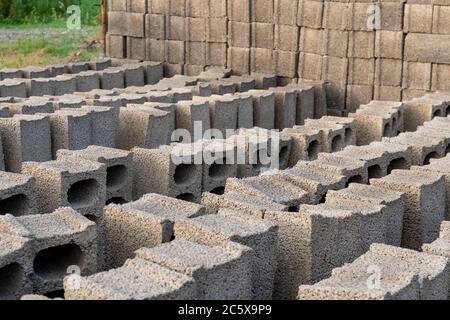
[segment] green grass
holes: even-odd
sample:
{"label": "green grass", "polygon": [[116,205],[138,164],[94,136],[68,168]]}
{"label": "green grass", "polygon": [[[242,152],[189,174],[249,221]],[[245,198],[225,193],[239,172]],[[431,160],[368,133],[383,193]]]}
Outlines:
{"label": "green grass", "polygon": [[0,26],[13,26],[17,24],[29,24],[33,25],[38,24],[47,24],[60,21],[65,21],[69,15],[67,12],[67,8],[72,5],[77,5],[80,7],[81,19],[82,25],[97,25],[100,11],[100,0],[0,0]]}
{"label": "green grass", "polygon": [[41,39],[19,38],[15,43],[0,43],[0,68],[18,68],[30,65],[39,66],[43,66],[51,64],[63,64],[71,62],[88,60],[102,55],[101,49],[98,44],[92,47],[87,46],[94,40],[98,41],[98,30],[95,28],[89,28],[88,35],[77,32],[72,32],[55,37]]}

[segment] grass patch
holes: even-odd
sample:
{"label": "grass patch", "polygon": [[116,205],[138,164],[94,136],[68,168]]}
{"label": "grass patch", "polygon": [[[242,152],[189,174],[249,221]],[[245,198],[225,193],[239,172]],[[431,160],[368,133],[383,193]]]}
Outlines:
{"label": "grass patch", "polygon": [[36,66],[45,66],[51,64],[64,64],[72,62],[88,60],[101,56],[102,52],[99,42],[97,28],[89,28],[82,32],[62,32],[55,37],[47,38],[19,38],[16,42],[10,43],[0,43],[0,68],[19,68],[31,65]]}

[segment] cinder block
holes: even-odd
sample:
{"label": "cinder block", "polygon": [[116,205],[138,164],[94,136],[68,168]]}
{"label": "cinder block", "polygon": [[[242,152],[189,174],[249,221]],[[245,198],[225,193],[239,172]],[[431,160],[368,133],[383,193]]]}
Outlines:
{"label": "cinder block", "polygon": [[432,69],[433,67],[432,78],[432,85],[431,89],[434,91],[439,90],[448,90],[450,87],[450,75],[449,77],[450,66],[449,66],[445,64],[433,64]]}
{"label": "cinder block", "polygon": [[75,75],[75,76],[77,83],[77,91],[82,92],[87,92],[96,89],[100,89],[100,81],[99,76],[96,72],[90,71],[84,71],[86,72],[81,72]]}
{"label": "cinder block", "polygon": [[77,74],[83,72],[89,71],[89,64],[86,62],[77,62],[73,63],[69,63],[68,66],[69,70],[71,74]]}
{"label": "cinder block", "polygon": [[208,15],[207,14],[208,9],[203,6],[207,4],[207,1],[203,0],[187,0],[186,3],[186,15],[187,17],[200,18],[204,18]]}
{"label": "cinder block", "polygon": [[173,117],[170,113],[149,106],[141,105],[128,105],[128,108],[120,108],[118,135],[117,146],[122,149],[129,150],[134,147],[151,148],[155,148],[170,142],[170,137],[175,128]]}
{"label": "cinder block", "polygon": [[17,78],[23,78],[23,73],[20,69],[10,68],[5,68],[0,70],[0,80],[10,79]]}
{"label": "cinder block", "polygon": [[[281,25],[277,24],[275,27],[275,40],[273,48],[285,51],[292,51],[296,52],[299,48],[299,39],[300,31],[297,26]],[[273,47],[264,47],[267,48],[271,48]]]}
{"label": "cinder block", "polygon": [[[180,219],[193,218],[205,214],[205,208],[199,205],[155,194],[148,194],[137,201],[122,205],[110,204],[104,208],[105,241],[108,249],[106,255],[106,264],[109,268],[120,266],[128,259],[133,257],[136,250],[144,247],[151,248],[163,243],[171,241],[174,232],[173,229],[174,223]],[[123,243],[123,238],[128,238],[127,242]]]}
{"label": "cinder block", "polygon": [[307,192],[303,189],[278,175],[274,174],[268,174],[263,176],[240,179],[228,179],[227,181],[225,190],[226,192],[246,194],[252,196],[269,199],[273,202],[281,204],[291,208],[290,210],[298,209],[299,205],[307,202]]}
{"label": "cinder block", "polygon": [[129,2],[128,0],[126,4],[127,8],[126,12],[145,13],[146,13],[148,9],[147,6],[147,0],[130,0]]}
{"label": "cinder block", "polygon": [[371,59],[375,57],[375,33],[373,32],[355,31],[351,31],[349,34],[348,57],[368,59]]}
{"label": "cinder block", "polygon": [[[109,3],[109,7],[111,11],[119,11],[126,12],[127,10],[127,2],[125,1],[126,2],[119,0],[110,0]],[[132,0],[134,1],[136,0]]]}
{"label": "cinder block", "polygon": [[186,42],[185,45],[185,60],[184,58],[185,63],[192,65],[199,65],[203,66],[206,65],[206,44],[203,42]]}
{"label": "cinder block", "polygon": [[20,97],[24,98],[28,97],[27,92],[26,80],[14,79],[7,79],[0,82],[0,95],[3,97]]}
{"label": "cinder block", "polygon": [[255,79],[256,83],[256,89],[259,90],[266,90],[272,87],[276,87],[277,85],[277,77],[275,74],[259,72],[251,72],[251,77]]}
{"label": "cinder block", "polygon": [[251,215],[257,218],[262,219],[267,212],[272,211],[281,211],[286,212],[288,211],[288,207],[273,202],[265,198],[255,196],[245,195],[238,193],[226,193],[222,196],[210,193],[203,193],[202,198],[202,203],[207,209],[207,214],[217,214],[220,209],[227,209],[238,210],[246,214]]}
{"label": "cinder block", "polygon": [[321,170],[343,176],[346,178],[346,185],[353,183],[368,183],[368,166],[366,162],[361,160],[335,157],[331,154],[331,155],[325,158],[318,159],[314,161],[307,163],[312,169],[317,170]]}
{"label": "cinder block", "polygon": [[206,40],[206,28],[205,19],[201,18],[186,18],[186,33],[185,38],[187,41],[198,42],[202,42]]}
{"label": "cinder block", "polygon": [[[117,34],[121,34],[126,35],[132,37],[137,37],[141,38],[145,37],[145,13],[119,13],[119,15],[123,15],[125,19],[125,25],[121,28],[119,29],[125,28],[125,32],[120,32]],[[109,25],[115,22],[111,22],[107,24]],[[115,32],[110,32],[113,33]]]}
{"label": "cinder block", "polygon": [[404,33],[411,33],[415,32],[420,33],[432,33],[433,19],[433,5],[429,4],[405,4],[404,23]]}
{"label": "cinder block", "polygon": [[437,100],[430,98],[421,97],[405,102],[405,129],[408,131],[415,131],[420,124],[421,126],[424,122],[432,120],[434,117],[441,116],[445,115],[446,110],[444,110],[445,106],[442,100]]}
{"label": "cinder block", "polygon": [[145,77],[144,68],[142,64],[128,64],[118,68],[124,72],[124,75],[125,87],[134,86],[144,86],[145,84]]}
{"label": "cinder block", "polygon": [[38,113],[51,113],[55,110],[52,102],[46,99],[40,98],[42,99],[35,98],[31,99],[28,99],[22,102],[7,104],[10,114],[28,114],[30,115]]}
{"label": "cinder block", "polygon": [[127,58],[137,60],[145,60],[146,56],[146,39],[144,38],[132,37],[127,37]]}
{"label": "cinder block", "polygon": [[254,123],[253,118],[253,98],[247,93],[239,93],[241,94],[237,94],[238,99],[237,102],[238,106],[238,110],[237,127],[240,128],[252,128]]}
{"label": "cinder block", "polygon": [[100,59],[95,59],[88,62],[90,70],[101,71],[102,71],[112,66],[112,62],[110,58],[98,58]]}
{"label": "cinder block", "polygon": [[375,84],[374,89],[374,99],[378,100],[395,101],[401,101],[402,91],[400,87],[380,86],[376,86]]}
{"label": "cinder block", "polygon": [[[252,295],[251,270],[251,262],[252,254],[251,249],[245,246],[239,246],[231,242],[222,246],[210,246],[190,241],[177,239],[169,243],[160,245],[153,248],[142,248],[135,253],[137,257],[157,264],[167,268],[187,275],[193,278],[197,285],[197,299],[216,299],[220,300],[225,299],[250,299]],[[223,286],[225,280],[227,285]]]}
{"label": "cinder block", "polygon": [[323,1],[305,0],[299,0],[298,8],[297,21],[297,25],[303,27],[313,28],[320,29],[322,26],[323,11],[324,3]]}
{"label": "cinder block", "polygon": [[[321,99],[318,95],[316,100],[315,94],[316,90],[313,86],[309,85],[304,85],[300,84],[298,85],[292,84],[294,85],[288,85],[288,87],[293,88],[297,91],[297,96],[296,119],[296,125],[303,125],[305,120],[306,119],[315,117],[315,107],[316,107],[315,103],[319,104]],[[320,89],[316,91],[319,94]]]}
{"label": "cinder block", "polygon": [[[63,289],[63,279],[66,275],[69,267],[77,266],[83,274],[89,275],[96,272],[97,264],[96,258],[97,254],[96,235],[95,224],[69,208],[60,208],[52,213],[15,217],[6,214],[0,221],[1,227],[6,233],[16,237],[21,235],[26,237],[29,241],[28,253],[24,253],[33,260],[31,279],[34,293],[43,294]],[[11,241],[18,242],[17,238]],[[14,273],[14,267],[10,272]],[[25,269],[25,273],[30,271]]]}
{"label": "cinder block", "polygon": [[194,134],[195,130],[194,129],[196,124],[201,127],[200,133],[203,134],[207,130],[211,128],[210,116],[209,111],[209,104],[204,102],[182,101],[177,103],[176,118],[176,129],[184,129],[188,131],[191,135],[191,140],[192,138],[195,142],[203,137],[195,137]]}
{"label": "cinder block", "polygon": [[218,130],[222,133],[222,137],[225,137],[227,129],[237,129],[238,106],[238,102],[237,98],[232,95],[228,94],[224,96],[217,95],[213,95],[210,97],[194,97],[194,103],[200,103],[209,106],[210,126],[214,129]]}
{"label": "cinder block", "polygon": [[292,128],[286,128],[282,132],[288,135],[292,138],[292,149],[290,155],[289,164],[289,168],[295,165],[301,160],[312,160],[316,159],[318,154],[322,151],[321,138],[321,134],[319,130],[315,128],[297,127]]}
{"label": "cinder block", "polygon": [[283,77],[287,77],[288,79],[293,78],[297,76],[297,70],[299,57],[299,53],[290,51],[275,50],[273,53],[273,62],[275,65],[275,72],[278,76]]}
{"label": "cinder block", "polygon": [[275,24],[284,25],[296,26],[297,24],[298,5],[298,1],[282,0],[275,0],[274,4],[275,6],[274,10]]}
{"label": "cinder block", "polygon": [[372,273],[365,270],[352,270],[351,265],[334,269],[331,277],[323,280],[313,285],[301,285],[299,289],[298,300],[393,300],[419,300],[419,282],[417,276],[410,273],[382,274],[378,279],[379,286],[375,289],[367,286],[367,280]]}
{"label": "cinder block", "polygon": [[424,300],[446,299],[448,292],[448,282],[445,280],[448,276],[448,259],[407,249],[380,244],[373,244],[368,252],[353,262],[348,268],[357,271],[367,271],[368,266],[379,265],[381,270],[381,275],[408,273],[414,275],[419,283],[417,299]]}
{"label": "cinder block", "polygon": [[146,14],[145,17],[145,33],[147,38],[163,40],[165,39],[165,30],[166,18],[164,15],[156,14]]}
{"label": "cinder block", "polygon": [[381,240],[385,244],[401,247],[403,224],[406,197],[404,193],[368,185],[358,184],[354,184],[350,184],[348,188],[337,191],[330,191],[327,195],[326,199],[327,203],[335,203],[346,202],[351,203],[356,201],[362,205],[370,204],[375,205],[382,206],[382,210],[385,217],[386,238]]}
{"label": "cinder block", "polygon": [[[403,70],[402,69],[403,65],[407,63],[400,60],[390,59],[376,59],[375,68],[375,85],[379,86],[383,86],[400,87],[402,84],[402,74]],[[403,77],[407,76],[403,72]]]}
{"label": "cinder block", "polygon": [[2,285],[0,296],[2,300],[15,300],[24,294],[31,293],[33,289],[31,279],[31,275],[33,271],[32,258],[31,240],[22,236],[17,236],[2,232],[0,235],[0,245],[2,253],[0,256],[0,281]]}
{"label": "cinder block", "polygon": [[166,61],[171,64],[184,64],[185,62],[185,42],[181,41],[167,40],[165,42],[165,61]]}
{"label": "cinder block", "polygon": [[298,74],[299,78],[311,80],[322,80],[323,61],[323,57],[321,55],[306,53],[301,52],[299,61]]}
{"label": "cinder block", "polygon": [[252,14],[251,13],[251,4],[252,0],[229,0],[228,2],[227,11],[227,15],[230,21],[232,21],[250,23],[251,21]]}
{"label": "cinder block", "polygon": [[382,30],[376,30],[375,51],[375,57],[380,58],[401,59],[403,58],[403,54],[404,36],[403,32],[399,32]]}
{"label": "cinder block", "polygon": [[412,249],[420,249],[423,243],[432,242],[438,238],[440,225],[444,219],[446,214],[445,185],[444,179],[442,174],[427,172],[394,170],[389,176],[379,179],[371,180],[371,184],[375,186],[402,192],[406,194],[405,210],[402,245]]}
{"label": "cinder block", "polygon": [[352,28],[352,18],[354,3],[334,2],[330,2],[328,1],[324,3],[324,9],[322,26],[324,29],[343,30],[348,30]]}
{"label": "cinder block", "polygon": [[308,168],[306,163],[299,161],[295,168],[290,169],[278,172],[281,178],[295,185],[304,189],[307,193],[308,197],[304,203],[307,204],[315,204],[324,203],[326,194],[330,190],[339,190],[345,188],[345,177],[332,173],[324,172],[310,167]]}
{"label": "cinder block", "polygon": [[275,124],[275,94],[272,92],[268,92],[260,90],[252,90],[248,92],[253,96],[254,119],[254,125],[261,128],[268,129],[273,129]]}
{"label": "cinder block", "polygon": [[94,219],[100,217],[102,209],[105,203],[106,187],[106,169],[105,165],[95,162],[78,159],[64,159],[62,160],[52,161],[40,163],[34,162],[27,162],[23,164],[22,173],[34,176],[36,180],[38,200],[38,208],[40,213],[46,213],[51,212],[57,208],[66,206],[71,207],[84,215]]}
{"label": "cinder block", "polygon": [[91,300],[95,299],[110,300],[172,300],[195,299],[197,295],[197,291],[195,281],[190,277],[159,266],[153,263],[140,259],[128,260],[123,267],[105,272],[86,277],[81,277],[78,287],[70,284],[69,280],[65,280],[64,287],[66,300]]}
{"label": "cinder block", "polygon": [[65,94],[69,94],[73,93],[77,91],[77,77],[72,75],[62,75],[54,78],[54,80],[51,85],[52,85],[52,87],[53,95],[58,96],[64,95]]}
{"label": "cinder block", "polygon": [[322,56],[326,54],[326,38],[327,34],[325,30],[319,29],[320,30],[309,28],[302,28],[300,34],[300,41],[299,46],[302,53],[306,53],[313,54],[322,55]]}
{"label": "cinder block", "polygon": [[432,29],[433,33],[446,34],[450,34],[450,28],[446,22],[446,17],[448,17],[450,13],[450,9],[449,7],[444,5],[440,6],[436,4],[433,8],[433,25]]}
{"label": "cinder block", "polygon": [[229,47],[227,51],[227,68],[231,69],[238,74],[250,74],[250,49],[246,48]]}
{"label": "cinder block", "polygon": [[125,84],[124,76],[124,72],[121,70],[116,69],[112,70],[111,68],[108,69],[103,71],[100,75],[100,88],[103,89],[109,90],[117,88],[124,88]]}
{"label": "cinder block", "polygon": [[[251,273],[249,278],[250,282],[250,290],[249,294],[252,299],[259,299],[264,300],[272,298],[274,277],[277,267],[276,251],[278,236],[278,228],[274,223],[251,217],[240,211],[225,209],[221,209],[217,215],[207,215],[188,220],[177,221],[175,224],[175,236],[179,238],[198,242],[209,246],[222,245],[232,241],[248,247],[252,249],[255,254],[249,258],[251,259],[250,265]],[[244,278],[243,281],[248,280]]]}
{"label": "cinder block", "polygon": [[286,128],[291,128],[295,126],[296,122],[297,101],[297,97],[298,93],[296,89],[290,88],[281,87],[279,88],[273,88],[269,89],[275,93],[275,129],[282,130]]}
{"label": "cinder block", "polygon": [[371,110],[359,110],[355,113],[349,114],[349,117],[354,118],[357,124],[357,145],[366,145],[372,142],[377,141],[381,141],[383,137],[389,137],[393,136],[392,127],[392,119],[391,115],[387,112],[382,110],[378,111],[374,108],[371,108]]}
{"label": "cinder block", "polygon": [[222,43],[226,43],[227,41],[227,30],[228,22],[226,18],[210,18],[205,20],[206,28],[206,41],[209,42]]}
{"label": "cinder block", "polygon": [[[158,149],[147,149],[133,148],[135,174],[133,191],[135,199],[147,193],[156,193],[194,202],[199,202],[201,193],[202,169],[202,164],[195,164],[194,159],[198,160],[202,153],[192,149],[192,145],[187,144],[183,146],[180,144],[172,146],[162,146]],[[153,173],[158,172],[158,174]]]}
{"label": "cinder block", "polygon": [[22,71],[23,77],[28,79],[39,78],[49,78],[51,74],[50,75],[50,70],[47,68],[37,67],[33,66],[29,66],[21,69]]}
{"label": "cinder block", "polygon": [[273,63],[274,59],[274,51],[270,49],[254,48],[250,48],[250,71],[253,72],[271,73],[275,72],[276,64]]}
{"label": "cinder block", "polygon": [[320,131],[321,135],[321,143],[323,152],[335,152],[340,150],[345,147],[345,128],[341,125],[328,122],[325,121],[308,119],[305,123],[305,126],[308,127],[314,128]]}
{"label": "cinder block", "polygon": [[88,112],[91,120],[91,144],[99,146],[114,148],[116,145],[116,137],[119,124],[119,110],[116,108],[101,106],[84,106],[80,109],[83,111]]}
{"label": "cinder block", "polygon": [[36,186],[34,177],[19,174],[4,172],[0,172],[2,183],[0,193],[1,215],[9,214],[16,216],[21,216],[35,214],[37,213],[36,208]]}
{"label": "cinder block", "polygon": [[225,0],[206,0],[206,5],[204,6],[207,10],[207,16],[211,18],[218,18],[218,17],[222,18],[227,17],[227,1]]}
{"label": "cinder block", "polygon": [[132,153],[127,151],[97,146],[90,146],[83,150],[72,151],[70,150],[59,150],[57,154],[57,159],[59,160],[67,158],[76,158],[99,162],[105,164],[106,168],[106,203],[120,203],[132,201],[132,186],[133,178]]}
{"label": "cinder block", "polygon": [[[228,26],[228,43],[230,47],[250,48],[252,43],[252,37],[251,24],[242,22],[229,21]],[[272,35],[272,43],[273,41],[273,34]],[[272,32],[273,33],[273,29]]]}
{"label": "cinder block", "polygon": [[11,118],[0,118],[0,129],[4,150],[5,164],[6,170],[13,172],[20,172],[21,168],[22,162],[27,161],[38,161],[36,162],[48,161],[52,159],[51,149],[50,126],[50,122],[48,116],[40,115],[16,115]]}
{"label": "cinder block", "polygon": [[324,37],[325,41],[324,46],[324,50],[325,54],[329,56],[336,57],[346,58],[348,53],[349,39],[349,34],[347,31],[331,30],[325,30]]}
{"label": "cinder block", "polygon": [[266,23],[274,23],[274,0],[252,0],[251,5],[251,21],[253,22]]}
{"label": "cinder block", "polygon": [[146,60],[153,61],[164,61],[165,59],[165,40],[146,39]]}
{"label": "cinder block", "polygon": [[404,59],[408,61],[415,62],[450,64],[449,43],[450,35],[430,34],[408,33],[405,39],[404,52]]}

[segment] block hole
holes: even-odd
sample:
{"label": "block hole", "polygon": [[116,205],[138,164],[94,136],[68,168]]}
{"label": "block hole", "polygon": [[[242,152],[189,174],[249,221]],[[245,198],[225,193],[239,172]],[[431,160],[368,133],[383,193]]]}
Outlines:
{"label": "block hole", "polygon": [[234,169],[232,165],[227,164],[227,160],[228,159],[224,158],[219,161],[214,162],[209,168],[209,175],[211,178],[218,179],[230,177],[232,174]]}
{"label": "block hole", "polygon": [[64,298],[65,291],[63,290],[65,289],[60,289],[62,290],[57,290],[45,293],[44,296],[46,296],[48,298],[53,299],[60,298]]}
{"label": "block hole", "polygon": [[394,133],[397,127],[397,119],[395,116],[392,120],[392,128],[393,128],[392,130]]}
{"label": "block hole", "polygon": [[196,202],[196,197],[191,193],[183,193],[185,194],[181,194],[176,197],[177,199],[189,202]]}
{"label": "block hole", "polygon": [[345,142],[348,146],[352,140],[353,136],[353,130],[351,128],[347,128],[345,131]]}
{"label": "block hole", "polygon": [[390,127],[390,123],[388,123],[384,126],[383,133],[383,137],[389,137],[391,133]]}
{"label": "block hole", "polygon": [[334,152],[342,150],[344,147],[344,141],[342,137],[343,136],[337,135],[339,136],[335,136],[332,141],[332,152]]}
{"label": "block hole", "polygon": [[433,114],[433,117],[441,117],[442,115],[442,110],[435,110]]}
{"label": "block hole", "polygon": [[279,153],[279,162],[280,166],[282,163],[283,165],[287,163],[289,159],[289,147],[287,146],[283,146],[285,147],[282,147]]}
{"label": "block hole", "polygon": [[446,116],[450,116],[450,105],[448,105],[446,109]]}
{"label": "block hole", "polygon": [[69,266],[77,266],[81,269],[83,269],[84,263],[84,255],[80,247],[74,244],[68,244],[42,250],[35,257],[33,265],[35,273],[42,278],[47,279],[59,279],[67,275],[67,270]]}
{"label": "block hole", "polygon": [[89,215],[85,215],[84,217],[91,221],[95,223],[97,223],[98,219],[98,217],[94,215],[88,214]]}
{"label": "block hole", "polygon": [[7,198],[5,199],[0,200],[0,215],[11,214],[15,216],[19,216],[27,214],[30,208],[29,207],[29,201],[27,197],[23,194],[19,194]]}
{"label": "block hole", "polygon": [[319,204],[322,204],[326,202],[327,193],[326,193],[324,194],[323,194],[319,202]]}
{"label": "block hole", "polygon": [[196,177],[197,169],[195,165],[193,164],[181,164],[176,167],[174,176],[174,180],[176,184],[190,184],[194,182]]}
{"label": "block hole", "polygon": [[69,204],[75,209],[79,209],[88,207],[93,206],[96,202],[98,198],[99,189],[100,189],[99,185],[97,181],[93,179],[78,181],[71,186],[67,194]]}
{"label": "block hole", "polygon": [[210,191],[210,193],[212,193],[218,195],[223,195],[225,192],[225,187],[221,186],[219,187],[217,187]]}
{"label": "block hole", "polygon": [[435,151],[431,152],[424,158],[423,166],[424,165],[426,165],[430,164],[430,160],[433,158],[439,158],[439,154]]}
{"label": "block hole", "polygon": [[297,206],[291,206],[288,208],[288,212],[299,212],[299,207]]}
{"label": "block hole", "polygon": [[312,160],[316,159],[321,150],[321,146],[319,142],[317,140],[313,140],[309,145],[307,150],[309,159]]}
{"label": "block hole", "polygon": [[112,166],[107,168],[107,183],[106,181],[107,190],[112,191],[117,190],[123,187],[126,183],[128,178],[128,174],[126,166],[122,165],[115,165],[117,166]]}
{"label": "block hole", "polygon": [[347,182],[346,187],[348,187],[351,183],[355,183],[362,184],[363,182],[363,177],[360,175],[356,175],[351,177],[350,177]]}
{"label": "block hole", "polygon": [[445,151],[446,156],[450,151],[450,144],[448,145],[447,146],[447,147]]}
{"label": "block hole", "polygon": [[112,198],[111,198],[106,201],[106,205],[113,204],[123,204],[127,203],[127,201],[121,197],[114,197]]}
{"label": "block hole", "polygon": [[397,170],[408,169],[408,162],[403,158],[398,158],[391,161],[388,167],[388,174],[391,174],[393,170]]}
{"label": "block hole", "polygon": [[368,168],[368,175],[369,179],[378,178],[380,178],[384,176],[381,167],[378,165],[373,165]]}
{"label": "block hole", "polygon": [[24,277],[24,271],[22,267],[17,263],[12,263],[0,268],[0,300],[11,300],[16,299],[16,297],[20,292],[22,288]]}

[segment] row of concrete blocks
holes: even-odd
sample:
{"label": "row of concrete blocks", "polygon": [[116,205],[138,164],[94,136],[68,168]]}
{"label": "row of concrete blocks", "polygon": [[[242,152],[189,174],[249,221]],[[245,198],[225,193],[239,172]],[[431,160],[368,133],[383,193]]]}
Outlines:
{"label": "row of concrete blocks", "polygon": [[46,67],[30,67],[14,69],[0,69],[0,81],[7,79],[22,78],[30,79],[37,78],[48,78],[55,77],[60,75],[69,74],[75,74],[91,70],[98,71],[104,70],[112,66],[111,59],[107,58],[101,59],[93,60],[86,62],[81,62],[73,63],[65,65],[53,65]]}
{"label": "row of concrete blocks", "polygon": [[[327,277],[333,268],[348,262],[364,253],[364,248],[377,241],[419,249],[422,244],[436,239],[440,222],[448,215],[448,201],[450,197],[446,181],[448,177],[448,158],[440,161],[447,161],[440,169],[431,169],[432,165],[410,171],[394,170],[401,168],[406,169],[410,167],[416,146],[377,142],[367,147],[353,147],[353,152],[345,151],[321,156],[319,160],[308,163],[300,163],[293,169],[282,171],[268,176],[239,180],[227,180],[226,193],[222,197],[207,193],[203,194],[202,203],[206,205],[212,214],[220,208],[238,208],[251,215],[266,219],[275,218],[280,224],[280,229],[285,231],[284,237],[280,235],[280,257],[284,264],[277,283],[280,297],[295,298],[300,284],[311,284]],[[374,221],[360,224],[356,221],[362,217],[353,214],[354,221],[344,227],[323,212],[348,213],[352,211],[361,213],[364,218]],[[351,184],[348,190],[334,193],[329,190],[340,190],[351,182],[368,183],[367,176],[371,173],[371,178],[380,178],[370,180],[373,186],[365,186],[361,184]],[[385,173],[375,170],[376,153],[381,167],[388,168],[390,175],[384,179]],[[315,248],[308,246],[299,250],[292,248],[292,243],[315,243]],[[337,224],[329,234],[323,234],[324,230],[331,230],[329,218]],[[385,205],[390,209],[371,208],[370,204]],[[313,217],[323,217],[326,228]],[[436,125],[434,133],[441,131],[444,126]],[[368,173],[363,167],[367,168],[372,163],[372,168]],[[364,161],[356,160],[365,157],[365,153],[369,155]],[[283,213],[271,216],[271,211]],[[355,227],[353,235],[347,231]],[[295,213],[300,204],[300,214]],[[316,205],[326,200],[327,204]],[[419,170],[429,170],[422,174]],[[300,252],[293,257],[292,252]],[[435,123],[441,122],[436,118]]]}
{"label": "row of concrete blocks", "polygon": [[313,285],[301,285],[297,297],[302,300],[447,300],[449,296],[450,260],[444,255],[434,252],[422,252],[381,244],[373,244],[368,252],[364,254],[351,263],[333,270],[332,276]]}
{"label": "row of concrete blocks", "polygon": [[130,86],[142,86],[146,84],[156,84],[163,76],[163,66],[161,63],[145,62],[140,64],[117,66],[119,67],[110,67],[101,71],[83,71],[79,73],[62,75],[50,78],[14,79],[7,79],[0,82],[0,97],[23,97],[52,95],[56,96],[73,93],[77,91],[82,92],[90,91],[96,89],[107,89],[122,88]]}
{"label": "row of concrete blocks", "polygon": [[[240,208],[239,209],[245,211],[243,212],[249,213],[249,208],[253,207],[251,213],[256,216],[261,218],[264,213],[264,217],[268,216],[268,212],[265,211],[271,209],[275,211],[286,211],[290,209],[285,206],[277,205],[275,203],[268,200],[264,200],[264,198],[252,197],[254,201],[249,201],[242,209],[242,200],[244,197],[240,194],[238,194],[237,197],[234,197],[234,202],[239,204],[237,205],[239,206],[234,205],[228,206],[232,209]],[[124,205],[124,207],[129,206],[131,206],[131,208],[138,208],[136,209],[143,208],[155,208],[155,204],[149,204],[142,201],[142,198],[141,201],[137,201],[134,205],[132,204],[128,205]],[[228,207],[227,205],[219,205],[216,203],[211,204],[212,202],[205,202],[209,204],[208,208],[210,212],[212,207],[213,208],[217,208],[221,206],[226,207]],[[390,213],[395,212],[399,213],[398,200],[397,198],[396,201],[391,201],[396,203],[395,204],[395,209],[391,209]],[[389,224],[392,228],[391,233],[393,231],[395,235],[395,229],[398,225],[398,223],[391,223],[394,221],[392,220],[391,219]],[[232,194],[229,193],[226,195],[228,203],[233,203],[233,199]],[[133,223],[131,228],[127,231],[135,235],[135,229],[134,229],[136,225],[137,224]],[[116,237],[117,235],[117,229],[110,233],[112,237]],[[175,206],[171,203],[171,204],[166,206],[170,208],[170,212],[173,212],[173,207]],[[122,271],[114,271],[113,273],[112,271],[110,276],[117,276],[117,273]],[[398,215],[397,215],[390,217],[396,221],[398,221]],[[372,190],[368,191],[370,192],[366,192],[366,194],[368,193],[372,195],[373,197],[374,191]],[[394,194],[392,197],[394,198],[397,197],[391,190],[390,193],[391,195]],[[119,225],[123,225],[122,219],[120,223],[116,223],[115,226]],[[434,191],[433,194],[443,194],[438,191]],[[181,212],[185,213],[187,209],[185,207]],[[117,216],[119,220],[122,215],[123,214],[118,214]],[[155,211],[158,212],[163,212],[165,211],[159,209]],[[386,193],[384,193],[382,197],[379,198],[384,198],[386,197]],[[120,247],[118,248],[123,247],[123,243],[117,246]],[[165,238],[171,238],[169,232],[169,235]],[[258,205],[260,205],[260,208],[255,209]],[[374,229],[378,232],[380,230],[377,228]],[[354,190],[353,192],[350,192],[350,194],[355,194]],[[267,252],[267,248],[264,248],[266,249],[262,252]],[[162,196],[158,196],[154,195],[153,197],[160,197]],[[396,241],[395,239],[391,239],[391,241]],[[169,200],[173,201],[177,200],[171,199]],[[292,223],[288,224],[292,227]],[[269,278],[269,282],[268,282],[270,285],[270,276]],[[91,279],[95,282],[95,278]],[[100,276],[99,280],[100,279],[104,276]],[[340,204],[343,201],[339,201]],[[186,205],[188,204],[184,203],[182,204]],[[112,205],[112,207],[117,207],[113,205]],[[260,263],[256,264],[260,266]],[[257,205],[255,207],[255,204],[259,204]],[[397,235],[397,240],[398,238],[398,233]],[[261,274],[259,273],[254,273],[257,274]],[[360,185],[356,185],[354,186],[358,186]],[[196,235],[199,233],[195,233]],[[146,198],[145,196],[143,199]],[[347,231],[347,228],[343,228],[346,229]],[[132,253],[132,250],[131,252],[128,253]],[[286,212],[283,213],[286,214]],[[278,215],[277,218],[279,218]],[[106,239],[108,239],[107,236]],[[123,291],[122,294],[124,294]],[[166,211],[167,213],[167,208]],[[140,221],[142,220],[137,220]],[[266,258],[265,261],[267,260]],[[126,295],[121,295],[124,296]]]}
{"label": "row of concrete blocks", "polygon": [[0,118],[0,127],[3,156],[0,161],[1,169],[13,172],[20,172],[23,161],[45,162],[55,158],[57,150],[61,149],[80,150],[92,145],[108,147],[115,147],[118,128],[118,109],[106,107],[87,106],[77,109],[65,109],[57,110],[53,113],[40,113],[32,115],[18,114],[8,118]]}

